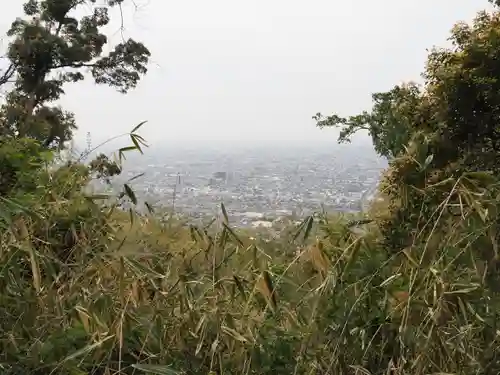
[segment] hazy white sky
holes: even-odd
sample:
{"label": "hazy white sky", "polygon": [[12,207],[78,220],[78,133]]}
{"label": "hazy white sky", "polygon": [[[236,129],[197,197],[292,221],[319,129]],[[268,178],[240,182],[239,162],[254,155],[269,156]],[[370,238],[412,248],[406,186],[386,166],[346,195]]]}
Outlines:
{"label": "hazy white sky", "polygon": [[[151,49],[153,62],[148,74],[136,90],[125,96],[104,87],[96,87],[91,81],[69,87],[63,103],[67,108],[75,111],[80,128],[78,137],[84,139],[87,132],[91,132],[94,139],[106,138],[126,131],[142,120],[149,120],[142,133],[154,145],[171,142],[232,140],[253,141],[273,140],[294,141],[335,140],[335,133],[315,129],[311,116],[317,112],[329,113],[334,111],[346,115],[368,108],[371,102],[370,93],[388,89],[404,80],[418,80],[425,62],[426,50],[434,45],[444,45],[453,24],[460,20],[470,21],[478,11],[489,7],[486,0],[183,0],[136,0],[139,10],[127,5],[124,13],[125,35],[141,40]],[[3,1],[0,22],[1,31],[6,31],[13,19],[21,13],[22,0]],[[111,41],[118,43],[120,36],[117,23],[110,25]]]}

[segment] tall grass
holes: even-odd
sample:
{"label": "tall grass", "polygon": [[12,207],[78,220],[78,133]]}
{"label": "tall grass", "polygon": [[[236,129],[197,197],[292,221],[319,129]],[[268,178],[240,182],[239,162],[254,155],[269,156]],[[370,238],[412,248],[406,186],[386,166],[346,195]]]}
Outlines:
{"label": "tall grass", "polygon": [[[35,239],[38,223],[20,217],[13,225],[12,230],[2,232],[0,258],[2,356],[1,367],[4,373],[71,374],[137,374],[142,373],[231,374],[362,374],[497,373],[497,333],[495,327],[498,299],[485,285],[484,272],[464,237],[464,231],[453,230],[430,240],[426,249],[410,247],[401,254],[387,254],[379,243],[376,227],[371,224],[362,232],[353,230],[353,224],[342,218],[322,217],[306,220],[300,231],[273,243],[246,238],[230,227],[223,214],[217,228],[198,228],[156,222],[153,217],[136,217],[132,224],[128,215],[109,212],[105,229],[89,217],[75,236],[70,254],[61,255],[49,241]],[[472,213],[464,212],[459,221],[471,234],[477,230],[468,224]],[[45,221],[60,220],[56,215],[45,212]]]}
{"label": "tall grass", "polygon": [[83,194],[80,165],[68,165],[52,170],[27,210],[14,210],[15,201],[4,199],[4,209],[13,213],[0,232],[0,290],[1,374],[60,374],[368,374],[500,374],[497,324],[499,307],[497,268],[496,184],[486,174],[475,174],[439,182],[440,189],[447,192],[431,217],[422,218],[422,227],[415,228],[414,241],[398,254],[387,251],[377,225],[384,212],[380,200],[367,217],[331,216],[322,213],[306,218],[298,228],[286,228],[279,237],[269,238],[232,227],[223,205],[218,219],[206,227],[190,226],[174,219],[160,220],[152,213],[146,215],[117,209],[125,196],[138,205],[136,196],[128,187],[116,200]]}

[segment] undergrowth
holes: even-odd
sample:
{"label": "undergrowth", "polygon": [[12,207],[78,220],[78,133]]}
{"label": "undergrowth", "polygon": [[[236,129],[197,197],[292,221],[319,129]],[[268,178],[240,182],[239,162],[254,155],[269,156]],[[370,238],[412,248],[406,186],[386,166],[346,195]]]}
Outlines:
{"label": "undergrowth", "polygon": [[[306,218],[301,225],[275,240],[258,239],[232,227],[223,205],[220,217],[207,227],[195,227],[173,220],[157,220],[154,212],[146,215],[118,208],[124,198],[140,204],[130,188],[116,198],[105,197],[74,188],[82,167],[69,165],[47,173],[52,177],[44,177],[44,192],[51,187],[49,196],[38,196],[31,210],[14,210],[17,201],[4,199],[3,213],[12,215],[0,233],[0,292],[1,372],[7,374],[179,374],[312,374],[494,374],[499,373],[496,324],[499,302],[487,265],[477,253],[477,238],[487,241],[495,227],[489,226],[484,211],[495,200],[483,192],[480,201],[464,177],[447,183],[464,198],[462,207],[448,207],[444,200],[438,213],[448,229],[435,233],[395,254],[386,249],[376,221],[319,214]],[[457,210],[452,216],[442,214],[447,209]]]}

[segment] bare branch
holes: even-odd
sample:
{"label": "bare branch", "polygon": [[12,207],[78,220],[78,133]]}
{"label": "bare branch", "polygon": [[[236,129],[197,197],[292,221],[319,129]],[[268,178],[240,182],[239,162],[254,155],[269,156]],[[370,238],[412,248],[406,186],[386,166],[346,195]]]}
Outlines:
{"label": "bare branch", "polygon": [[0,77],[0,86],[6,83],[8,83],[15,73],[15,66],[12,62],[9,66]]}

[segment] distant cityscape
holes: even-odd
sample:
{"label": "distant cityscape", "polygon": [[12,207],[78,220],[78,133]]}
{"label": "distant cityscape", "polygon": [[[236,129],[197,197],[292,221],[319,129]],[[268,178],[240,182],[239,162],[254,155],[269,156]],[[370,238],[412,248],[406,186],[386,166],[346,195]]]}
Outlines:
{"label": "distant cityscape", "polygon": [[138,196],[157,207],[161,206],[193,218],[212,216],[220,211],[220,203],[223,202],[235,225],[266,225],[283,217],[302,217],[318,210],[351,212],[360,210],[366,195],[373,194],[381,173],[387,164],[369,146],[338,145],[333,142],[331,146],[313,147],[290,147],[223,149],[205,149],[151,150],[144,155],[128,158],[124,174],[116,181],[117,187],[125,181],[139,174],[145,174],[130,183]]}

